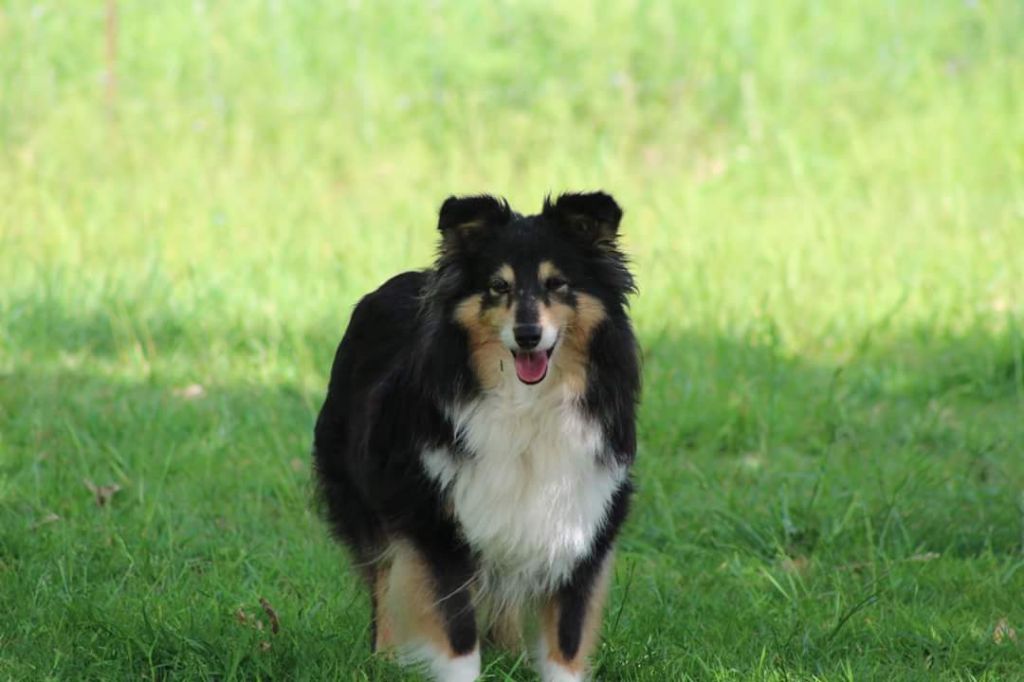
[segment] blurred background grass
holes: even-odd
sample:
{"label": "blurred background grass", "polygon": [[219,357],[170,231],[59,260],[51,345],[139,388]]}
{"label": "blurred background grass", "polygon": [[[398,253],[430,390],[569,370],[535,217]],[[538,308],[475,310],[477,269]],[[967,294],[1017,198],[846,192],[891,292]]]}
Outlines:
{"label": "blurred background grass", "polygon": [[[364,657],[365,611],[307,504],[305,451],[333,351],[355,299],[393,273],[430,262],[437,206],[448,193],[504,193],[521,212],[535,211],[548,191],[605,188],[627,208],[623,232],[642,289],[633,309],[646,360],[638,510],[625,539],[621,571],[612,603],[615,626],[597,660],[604,679],[831,677],[1003,676],[1024,666],[1020,645],[994,636],[1001,617],[1022,628],[1020,560],[1024,422],[1024,4],[1015,0],[910,2],[395,2],[10,2],[0,5],[0,588],[16,616],[0,628],[0,676],[395,676]],[[235,628],[232,611],[268,592],[293,625],[269,655]],[[110,506],[98,513],[83,478],[122,485]],[[512,659],[497,659],[494,679],[527,679]],[[156,616],[151,601],[154,587],[168,592]],[[886,605],[863,621],[860,603]]]}

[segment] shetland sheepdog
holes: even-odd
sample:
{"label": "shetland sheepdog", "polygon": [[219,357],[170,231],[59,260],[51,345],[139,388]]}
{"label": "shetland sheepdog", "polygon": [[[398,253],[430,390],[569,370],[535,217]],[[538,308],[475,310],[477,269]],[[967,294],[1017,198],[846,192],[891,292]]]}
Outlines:
{"label": "shetland sheepdog", "polygon": [[602,606],[612,571],[613,544],[627,513],[632,487],[630,469],[636,450],[635,418],[640,382],[638,348],[626,306],[635,284],[617,240],[623,211],[610,195],[597,192],[565,194],[545,201],[539,214],[523,215],[511,209],[507,201],[490,196],[449,197],[439,209],[440,253],[431,269],[398,274],[358,302],[337,351],[314,437],[315,472],[329,526],[350,552],[369,589],[372,608],[371,647],[423,668],[435,680],[462,682],[476,679],[481,671],[480,641],[530,649],[543,681],[582,681],[600,629]]}

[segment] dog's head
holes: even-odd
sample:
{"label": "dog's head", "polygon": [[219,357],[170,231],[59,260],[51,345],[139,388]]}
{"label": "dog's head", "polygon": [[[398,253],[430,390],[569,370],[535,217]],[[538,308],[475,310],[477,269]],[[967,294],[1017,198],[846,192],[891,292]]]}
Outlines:
{"label": "dog's head", "polygon": [[544,381],[551,369],[561,370],[562,380],[580,382],[585,376],[588,342],[595,329],[611,316],[624,315],[625,297],[634,290],[633,281],[616,241],[623,211],[609,194],[597,192],[584,194],[562,194],[556,201],[546,200],[540,214],[523,216],[513,211],[505,201],[489,196],[449,197],[440,209],[441,248],[430,296],[441,301],[450,320],[462,328],[468,336],[473,369],[484,389],[495,385],[510,368],[521,383],[531,385]]}

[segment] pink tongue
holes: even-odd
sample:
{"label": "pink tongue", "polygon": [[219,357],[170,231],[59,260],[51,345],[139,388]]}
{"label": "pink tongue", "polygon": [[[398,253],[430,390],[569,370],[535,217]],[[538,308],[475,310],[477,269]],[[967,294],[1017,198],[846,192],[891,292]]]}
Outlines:
{"label": "pink tongue", "polygon": [[540,381],[545,375],[547,370],[548,360],[547,354],[542,351],[527,352],[521,351],[515,354],[515,365],[518,378],[525,383],[531,384]]}

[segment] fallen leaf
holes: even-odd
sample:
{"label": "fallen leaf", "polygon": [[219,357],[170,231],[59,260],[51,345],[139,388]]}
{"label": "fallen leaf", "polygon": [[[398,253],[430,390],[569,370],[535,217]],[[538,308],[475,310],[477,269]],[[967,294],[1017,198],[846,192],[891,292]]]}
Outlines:
{"label": "fallen leaf", "polygon": [[38,528],[42,526],[50,524],[60,520],[61,517],[56,514],[51,512],[45,515],[31,526],[33,530]]}
{"label": "fallen leaf", "polygon": [[245,612],[239,607],[234,614],[236,619],[239,623],[244,624],[247,622],[248,618]]}
{"label": "fallen leaf", "polygon": [[269,641],[261,641],[259,645],[260,650],[264,652],[268,651],[270,650],[272,645]]}
{"label": "fallen leaf", "polygon": [[106,506],[117,492],[121,490],[121,486],[115,483],[98,486],[89,479],[85,479],[83,482],[88,489],[93,493],[97,506],[101,507]]}
{"label": "fallen leaf", "polygon": [[1003,617],[998,620],[993,631],[993,639],[996,644],[1001,644],[1005,641],[1017,642],[1017,634],[1015,629],[1009,625],[1007,618]]}
{"label": "fallen leaf", "polygon": [[927,553],[916,554],[911,556],[908,560],[914,562],[928,562],[940,558],[940,554],[936,552],[925,552]]}
{"label": "fallen leaf", "polygon": [[764,459],[758,452],[748,452],[741,456],[739,462],[742,467],[750,471],[756,471],[762,468],[764,464]]}
{"label": "fallen leaf", "polygon": [[260,596],[260,604],[270,621],[271,627],[273,634],[278,634],[280,627],[279,619],[277,613],[267,600],[266,598]]}
{"label": "fallen leaf", "polygon": [[187,400],[193,400],[201,398],[205,395],[206,392],[204,387],[201,384],[193,383],[186,386],[173,390],[173,394],[178,397]]}
{"label": "fallen leaf", "polygon": [[786,573],[800,575],[804,575],[807,571],[809,567],[809,561],[807,557],[800,555],[802,556],[791,557],[787,556],[781,560],[781,567]]}

